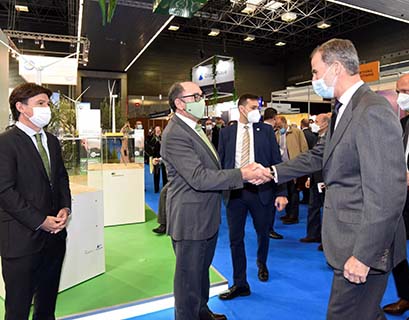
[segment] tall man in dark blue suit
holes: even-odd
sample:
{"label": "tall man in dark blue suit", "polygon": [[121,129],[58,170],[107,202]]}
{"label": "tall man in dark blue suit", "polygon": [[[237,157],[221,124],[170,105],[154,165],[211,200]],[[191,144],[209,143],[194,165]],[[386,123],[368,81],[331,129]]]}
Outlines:
{"label": "tall man in dark blue suit", "polygon": [[[244,243],[244,234],[247,212],[251,213],[258,240],[257,260],[259,281],[268,281],[268,270],[266,265],[269,243],[269,229],[271,224],[274,199],[277,195],[275,203],[278,210],[283,210],[287,203],[286,194],[286,187],[278,191],[276,184],[269,182],[258,187],[247,183],[240,189],[230,191],[226,196],[227,217],[233,266],[233,286],[227,291],[219,295],[220,299],[225,300],[232,299],[238,296],[246,296],[250,294],[250,288],[246,278],[246,257]],[[251,94],[245,94],[240,97],[238,104],[240,118],[238,124],[227,127],[220,131],[218,152],[223,169],[239,168],[256,161],[266,167],[282,162],[278,145],[271,125],[259,123],[260,115],[258,108],[258,97]]]}

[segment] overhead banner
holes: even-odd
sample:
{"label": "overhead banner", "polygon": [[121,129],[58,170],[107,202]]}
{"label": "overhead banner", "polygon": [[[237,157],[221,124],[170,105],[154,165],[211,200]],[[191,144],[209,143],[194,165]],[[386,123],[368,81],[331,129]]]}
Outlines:
{"label": "overhead banner", "polygon": [[44,56],[26,55],[20,55],[19,62],[19,75],[23,77],[28,82],[47,84],[73,85],[77,85],[77,73],[78,63],[76,58],[65,58]]}
{"label": "overhead banner", "polygon": [[213,94],[214,81],[216,83],[216,88],[219,93],[233,93],[234,89],[234,60],[219,60],[216,65],[216,71],[214,80],[213,78],[213,66],[212,64],[197,66],[192,68],[192,81],[200,86],[201,90],[207,95]]}
{"label": "overhead banner", "polygon": [[369,82],[378,81],[380,77],[380,61],[373,61],[375,62],[365,63],[367,64],[362,64],[359,66],[359,70],[361,79],[365,82]]}

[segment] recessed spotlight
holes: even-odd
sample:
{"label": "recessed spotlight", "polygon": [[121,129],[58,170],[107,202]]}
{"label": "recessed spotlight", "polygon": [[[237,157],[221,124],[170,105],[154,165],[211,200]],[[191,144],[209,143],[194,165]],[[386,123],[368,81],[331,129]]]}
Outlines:
{"label": "recessed spotlight", "polygon": [[317,24],[317,28],[322,29],[326,29],[332,26],[331,25],[330,23],[325,21],[322,21]]}
{"label": "recessed spotlight", "polygon": [[208,35],[210,36],[214,36],[214,37],[220,34],[220,30],[218,29],[211,29],[211,30]]}
{"label": "recessed spotlight", "polygon": [[24,5],[15,5],[15,10],[19,12],[29,12],[29,10],[28,6]]}
{"label": "recessed spotlight", "polygon": [[277,46],[284,46],[287,44],[284,42],[280,41],[274,44]]}
{"label": "recessed spotlight", "polygon": [[253,35],[247,35],[245,39],[244,37],[244,41],[249,41],[247,42],[255,40],[255,36]]}
{"label": "recessed spotlight", "polygon": [[172,31],[176,31],[179,30],[180,26],[179,28],[179,25],[170,25],[168,28],[168,30]]}
{"label": "recessed spotlight", "polygon": [[281,15],[281,20],[286,22],[289,23],[295,21],[297,18],[297,14],[293,12],[287,12]]}

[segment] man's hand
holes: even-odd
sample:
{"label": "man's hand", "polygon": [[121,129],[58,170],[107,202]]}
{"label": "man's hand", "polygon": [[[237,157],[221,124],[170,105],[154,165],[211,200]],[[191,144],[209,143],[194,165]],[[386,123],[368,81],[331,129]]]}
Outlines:
{"label": "man's hand", "polygon": [[247,181],[253,184],[257,185],[271,181],[272,177],[269,168],[264,168],[261,164],[255,163],[251,163],[239,169],[241,170],[243,180]]}
{"label": "man's hand", "polygon": [[275,207],[276,207],[278,211],[283,211],[288,203],[288,201],[287,197],[283,196],[277,196],[275,200]]}
{"label": "man's hand", "polygon": [[57,233],[60,231],[60,227],[62,219],[57,217],[51,216],[47,216],[46,218],[40,227],[43,230],[47,232],[53,233]]}
{"label": "man's hand", "polygon": [[160,160],[159,158],[153,158],[152,161],[153,165],[155,165],[159,164]]}
{"label": "man's hand", "polygon": [[351,282],[354,283],[358,284],[365,283],[370,268],[361,262],[353,256],[351,256],[347,261],[344,266],[344,277]]}

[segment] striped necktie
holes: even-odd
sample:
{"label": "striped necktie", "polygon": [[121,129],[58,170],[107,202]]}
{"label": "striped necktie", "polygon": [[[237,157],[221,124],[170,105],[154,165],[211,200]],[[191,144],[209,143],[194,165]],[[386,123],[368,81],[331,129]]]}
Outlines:
{"label": "striped necktie", "polygon": [[241,160],[240,167],[244,167],[245,165],[249,164],[250,158],[250,143],[249,126],[245,125],[244,128],[242,144]]}
{"label": "striped necktie", "polygon": [[205,143],[207,146],[212,152],[216,158],[217,159],[219,159],[217,153],[215,149],[209,140],[207,136],[202,129],[201,125],[197,124],[195,127],[195,129],[198,133],[200,137]]}
{"label": "striped necktie", "polygon": [[45,149],[42,143],[41,134],[42,133],[36,133],[35,136],[39,153],[43,163],[45,169],[48,177],[50,180],[50,165],[48,157]]}

